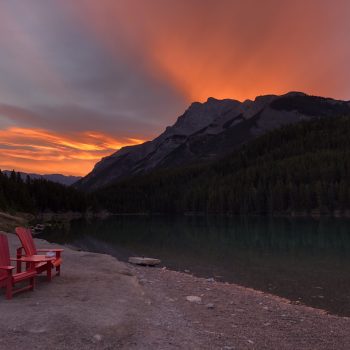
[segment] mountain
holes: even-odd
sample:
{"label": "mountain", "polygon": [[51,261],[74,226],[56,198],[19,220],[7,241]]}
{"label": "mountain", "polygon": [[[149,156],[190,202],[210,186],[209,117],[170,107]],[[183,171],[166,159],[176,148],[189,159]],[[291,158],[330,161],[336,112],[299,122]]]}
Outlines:
{"label": "mountain", "polygon": [[[43,178],[49,181],[62,184],[68,186],[69,186],[75,183],[79,180],[81,179],[81,177],[75,176],[67,176],[60,174],[46,174],[42,175],[33,173],[29,173],[19,172],[21,176],[21,177],[24,181],[28,175],[31,179],[36,179]],[[8,176],[10,175],[12,171],[5,170],[1,172],[7,175]]]}
{"label": "mountain", "polygon": [[154,169],[174,167],[199,162],[209,161],[226,155],[232,152],[241,145],[273,129],[289,124],[320,117],[344,115],[350,113],[350,102],[321,97],[311,96],[298,92],[291,92],[281,96],[269,95],[256,97],[254,101],[248,100],[241,102],[229,99],[219,100],[210,97],[205,103],[195,102],[179,117],[174,125],[168,128],[159,136],[153,140],[134,146],[125,147],[98,162],[92,171],[77,183],[77,187],[86,190],[93,190],[134,175],[147,173]]}
{"label": "mountain", "polygon": [[254,139],[240,147],[229,155],[212,162],[194,164],[172,168],[155,169],[149,173],[128,178],[94,192],[95,200],[112,213],[155,213],[172,214],[176,213],[229,214],[239,215],[246,214],[271,215],[275,214],[300,215],[350,215],[350,112],[347,116],[318,118],[280,127]]}

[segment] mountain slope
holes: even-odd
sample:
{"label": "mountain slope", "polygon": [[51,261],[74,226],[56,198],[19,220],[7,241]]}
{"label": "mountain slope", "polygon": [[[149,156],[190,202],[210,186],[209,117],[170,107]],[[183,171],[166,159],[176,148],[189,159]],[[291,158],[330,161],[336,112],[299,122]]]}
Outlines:
{"label": "mountain slope", "polygon": [[[29,173],[19,172],[21,176],[21,177],[24,181],[28,175],[31,179],[40,179],[40,178],[57,183],[63,184],[64,185],[69,186],[75,183],[79,180],[81,179],[81,177],[75,176],[68,176],[60,174],[46,174],[42,175],[33,173]],[[12,171],[4,170],[3,169],[2,173],[7,175],[8,176],[10,175]]]}
{"label": "mountain slope", "polygon": [[350,215],[350,115],[346,116],[318,118],[283,127],[269,132],[242,146],[230,155],[218,160],[205,164],[155,170],[147,174],[135,176],[99,190],[96,193],[97,199],[109,210],[116,213],[184,213],[189,212],[237,214],[254,214],[297,213],[304,214],[317,213]]}
{"label": "mountain slope", "polygon": [[194,102],[172,127],[167,127],[163,133],[152,141],[139,145],[124,148],[97,163],[93,171],[77,183],[78,188],[93,190],[107,185],[133,175],[148,173],[154,169],[171,167],[216,159],[230,153],[241,145],[273,129],[289,124],[318,117],[336,116],[350,113],[350,102],[312,96],[297,92],[292,92],[282,96],[270,95],[257,97],[254,101],[248,100],[241,102],[233,100],[217,100],[211,97],[204,103]]}

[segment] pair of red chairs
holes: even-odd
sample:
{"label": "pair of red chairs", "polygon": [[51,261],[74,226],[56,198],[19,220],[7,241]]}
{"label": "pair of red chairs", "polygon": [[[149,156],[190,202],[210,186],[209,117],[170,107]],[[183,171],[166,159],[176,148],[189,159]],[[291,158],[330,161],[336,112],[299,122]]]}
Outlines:
{"label": "pair of red chairs", "polygon": [[[35,276],[44,272],[46,272],[48,281],[51,281],[52,277],[52,269],[56,268],[56,275],[60,275],[60,269],[62,261],[61,254],[64,249],[36,249],[32,236],[31,231],[32,230],[21,227],[17,227],[15,231],[21,242],[22,246],[17,249],[17,256],[15,259],[10,257],[7,235],[0,234],[0,288],[6,288],[6,298],[11,299],[14,294],[28,290],[33,290],[35,286]],[[29,285],[18,289],[13,289],[17,283],[28,281],[29,281]],[[17,264],[17,269],[16,273],[12,273],[15,267],[11,265],[11,261],[15,261]],[[25,271],[22,272],[22,263],[25,263],[26,267]],[[37,253],[46,253],[46,255],[41,255]]]}

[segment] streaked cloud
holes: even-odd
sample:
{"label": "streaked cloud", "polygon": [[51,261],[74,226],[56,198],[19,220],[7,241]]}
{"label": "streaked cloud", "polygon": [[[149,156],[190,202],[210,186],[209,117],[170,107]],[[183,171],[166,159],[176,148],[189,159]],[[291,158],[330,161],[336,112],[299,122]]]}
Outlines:
{"label": "streaked cloud", "polygon": [[11,127],[0,131],[1,168],[6,169],[15,169],[23,171],[33,171],[41,173],[66,173],[72,175],[83,175],[90,171],[97,161],[118,149],[127,145],[138,144],[144,140],[123,138],[117,139],[110,135],[93,131],[78,132],[67,134],[59,134],[40,129],[35,129]]}

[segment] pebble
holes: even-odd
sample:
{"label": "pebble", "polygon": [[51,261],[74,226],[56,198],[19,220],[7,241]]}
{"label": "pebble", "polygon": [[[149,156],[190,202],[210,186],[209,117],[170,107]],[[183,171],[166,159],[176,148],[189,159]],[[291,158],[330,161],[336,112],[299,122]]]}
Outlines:
{"label": "pebble", "polygon": [[208,303],[207,305],[206,303],[206,308],[210,309],[214,309],[215,307],[213,303]]}
{"label": "pebble", "polygon": [[209,282],[215,282],[214,278],[207,278],[206,281]]}
{"label": "pebble", "polygon": [[201,297],[195,296],[186,296],[186,300],[193,303],[201,303],[202,300]]}
{"label": "pebble", "polygon": [[32,328],[34,329],[30,329],[29,332],[32,333],[36,334],[45,333],[47,330],[44,328]]}
{"label": "pebble", "polygon": [[93,337],[94,340],[100,342],[102,340],[102,336],[99,334],[95,334]]}

